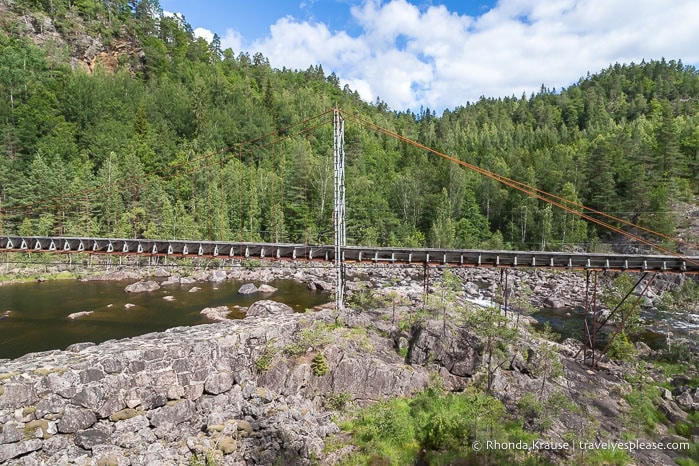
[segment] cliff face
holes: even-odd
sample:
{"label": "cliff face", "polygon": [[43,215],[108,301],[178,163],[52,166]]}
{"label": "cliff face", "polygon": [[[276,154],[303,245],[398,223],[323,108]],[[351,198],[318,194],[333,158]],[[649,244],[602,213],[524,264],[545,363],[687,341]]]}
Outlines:
{"label": "cliff face", "polygon": [[133,72],[141,71],[145,55],[141,46],[126,25],[121,25],[115,34],[112,30],[107,34],[98,30],[102,28],[99,20],[89,20],[70,9],[63,13],[59,21],[40,11],[33,11],[19,7],[10,0],[0,0],[1,27],[6,33],[30,39],[34,44],[47,51],[49,58],[57,64],[69,64],[73,70],[80,70],[91,73],[100,68],[113,73],[120,67],[125,66]]}

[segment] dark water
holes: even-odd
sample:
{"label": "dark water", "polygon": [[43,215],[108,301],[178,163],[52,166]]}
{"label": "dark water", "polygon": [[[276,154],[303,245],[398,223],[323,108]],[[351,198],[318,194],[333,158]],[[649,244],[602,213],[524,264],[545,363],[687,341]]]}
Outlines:
{"label": "dark water", "polygon": [[[255,294],[244,296],[236,293],[242,282],[202,283],[168,286],[154,292],[130,294],[124,291],[124,287],[132,282],[82,282],[69,280],[1,286],[0,291],[0,358],[14,358],[27,353],[64,348],[73,343],[88,341],[98,343],[108,340],[134,336],[175,327],[211,323],[199,313],[203,308],[225,305],[248,306],[259,299],[271,299],[288,304],[298,312],[329,301],[330,297],[328,293],[309,291],[305,285],[291,281],[277,281],[269,283],[279,290],[270,295]],[[94,311],[91,315],[72,320],[68,319],[67,315],[81,311]],[[169,294],[176,299],[170,302],[162,298]],[[135,304],[130,310],[123,307],[127,303]],[[188,292],[194,286],[202,289],[196,292]],[[237,316],[233,312],[229,317]]]}
{"label": "dark water", "polygon": [[[569,308],[556,309],[543,308],[531,315],[539,322],[538,329],[542,329],[547,322],[552,330],[561,336],[561,339],[570,338],[574,338],[582,341],[584,338],[584,310],[580,307],[567,307]],[[631,341],[642,341],[654,349],[659,349],[664,347],[665,343],[665,337],[663,334],[647,330],[638,333],[629,337]],[[597,345],[605,345],[614,329],[611,325],[607,325],[599,331],[597,338]]]}

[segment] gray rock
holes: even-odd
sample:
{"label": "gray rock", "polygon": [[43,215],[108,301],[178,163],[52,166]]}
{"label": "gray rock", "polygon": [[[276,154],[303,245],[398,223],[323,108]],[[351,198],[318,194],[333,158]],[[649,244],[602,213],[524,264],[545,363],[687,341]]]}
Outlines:
{"label": "gray rock", "polygon": [[206,380],[204,386],[204,392],[215,395],[220,394],[229,390],[230,390],[233,385],[234,380],[231,374],[227,372],[219,372],[209,376]]}
{"label": "gray rock", "polygon": [[637,351],[638,356],[643,358],[647,357],[651,355],[653,351],[648,345],[641,341],[639,341],[635,343],[636,352]]}
{"label": "gray rock", "polygon": [[110,437],[109,433],[103,430],[95,428],[80,431],[76,434],[75,441],[76,445],[91,451],[95,446],[107,443]]}
{"label": "gray rock", "polygon": [[94,311],[79,311],[81,312],[72,313],[67,316],[67,318],[72,320],[80,318],[91,315]]}
{"label": "gray rock", "polygon": [[683,410],[687,411],[692,409],[694,404],[694,400],[689,391],[685,391],[685,392],[676,397],[676,402]]}
{"label": "gray rock", "polygon": [[[215,282],[221,282],[226,280],[227,279],[227,275],[225,271],[223,270],[213,270],[211,274],[210,281]],[[240,293],[243,294],[247,294],[245,293]]]}
{"label": "gray rock", "polygon": [[203,309],[200,313],[209,319],[215,321],[225,321],[229,319],[227,317],[231,310],[226,306],[217,306],[219,307],[207,308]]}
{"label": "gray rock", "polygon": [[688,414],[684,411],[679,408],[675,402],[669,401],[665,399],[660,399],[660,402],[658,406],[659,411],[664,414],[669,421],[673,423],[683,422],[687,420]]}
{"label": "gray rock", "polygon": [[249,283],[242,285],[238,291],[238,294],[246,295],[255,293],[259,290],[257,288],[254,284],[250,283]]}
{"label": "gray rock", "polygon": [[560,309],[565,307],[565,303],[560,297],[550,296],[544,300],[543,305],[546,307],[554,309]]}
{"label": "gray rock", "polygon": [[445,334],[443,322],[431,320],[426,322],[414,331],[410,344],[406,361],[411,364],[423,365],[429,362],[437,362],[452,374],[460,377],[471,376],[475,373],[480,364],[481,359],[482,345],[478,336],[466,328],[455,328],[448,324]]}
{"label": "gray rock", "polygon": [[92,342],[83,342],[81,343],[77,343],[70,345],[66,348],[66,351],[78,353],[82,351],[82,350],[96,345]]}
{"label": "gray rock", "polygon": [[43,444],[42,440],[34,439],[15,443],[0,445],[0,463],[3,463],[13,458],[35,451],[42,449]]}
{"label": "gray rock", "polygon": [[272,285],[265,284],[263,284],[258,287],[258,291],[261,293],[273,293],[277,291],[277,288],[270,286]]}
{"label": "gray rock", "polygon": [[162,267],[158,267],[153,273],[153,277],[160,278],[165,278],[170,276],[170,272]]}
{"label": "gray rock", "polygon": [[133,293],[146,292],[154,291],[160,289],[160,285],[154,281],[140,281],[125,287],[125,291],[129,293]]}
{"label": "gray rock", "polygon": [[3,387],[4,394],[0,398],[0,406],[3,407],[14,407],[13,408],[30,405],[37,399],[36,394],[32,386],[21,383],[6,383]]}
{"label": "gray rock", "polygon": [[80,430],[86,429],[94,425],[97,421],[96,415],[91,410],[87,409],[79,408],[70,405],[65,408],[63,416],[58,423],[57,428],[60,433],[74,433]]}
{"label": "gray rock", "polygon": [[139,273],[131,271],[116,271],[114,272],[106,273],[102,275],[89,277],[87,279],[90,281],[116,281],[140,279],[142,277]]}
{"label": "gray rock", "polygon": [[263,317],[287,314],[293,314],[294,312],[292,308],[285,304],[270,300],[262,300],[254,303],[247,309],[246,317]]}
{"label": "gray rock", "polygon": [[23,434],[12,424],[5,424],[0,432],[0,444],[5,444],[18,442],[24,438]]}
{"label": "gray rock", "polygon": [[150,422],[152,426],[157,427],[165,425],[177,425],[187,421],[192,421],[196,414],[193,401],[185,400],[183,401],[173,402],[173,403],[155,410],[150,416]]}

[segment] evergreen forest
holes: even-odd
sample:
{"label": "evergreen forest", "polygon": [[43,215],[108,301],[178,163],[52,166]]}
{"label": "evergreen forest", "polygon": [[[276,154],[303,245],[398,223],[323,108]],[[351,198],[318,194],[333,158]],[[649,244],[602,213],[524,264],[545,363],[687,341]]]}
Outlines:
{"label": "evergreen forest", "polygon": [[[565,90],[542,87],[536,94],[456,102],[440,115],[427,107],[414,111],[394,110],[381,100],[368,103],[316,63],[305,70],[273,69],[265,56],[222,49],[218,36],[210,43],[196,37],[184,18],[164,16],[157,0],[0,0],[0,230],[13,234],[321,243],[333,242],[333,143],[332,108],[339,107],[345,115],[348,243],[366,245],[545,250],[594,250],[619,239],[571,214],[359,123],[365,120],[448,155],[671,237],[677,233],[676,203],[693,201],[699,189],[699,72],[679,61],[660,57],[639,63],[615,64],[583,77]],[[89,64],[82,57],[90,45],[103,51]]]}

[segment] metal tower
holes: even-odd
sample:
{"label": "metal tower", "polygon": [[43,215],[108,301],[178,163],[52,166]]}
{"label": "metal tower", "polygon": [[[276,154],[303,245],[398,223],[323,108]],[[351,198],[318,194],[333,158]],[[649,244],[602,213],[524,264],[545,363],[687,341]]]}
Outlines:
{"label": "metal tower", "polygon": [[334,141],[334,202],[335,258],[336,280],[336,308],[338,311],[344,309],[344,263],[343,265],[344,253],[343,249],[346,245],[345,202],[345,164],[344,141],[344,121],[340,114],[339,109],[335,108],[333,113]]}

